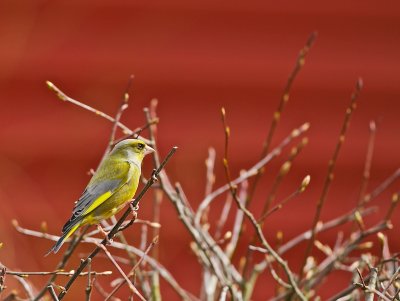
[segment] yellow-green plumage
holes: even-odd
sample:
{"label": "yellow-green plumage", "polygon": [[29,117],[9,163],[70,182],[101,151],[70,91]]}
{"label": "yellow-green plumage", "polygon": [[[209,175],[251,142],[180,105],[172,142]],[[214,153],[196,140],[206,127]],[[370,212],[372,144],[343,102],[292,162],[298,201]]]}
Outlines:
{"label": "yellow-green plumage", "polygon": [[102,220],[111,217],[121,210],[128,201],[132,199],[137,189],[141,172],[141,164],[145,155],[154,151],[142,141],[138,139],[127,139],[118,143],[114,148],[104,159],[88,184],[82,195],[76,203],[71,217],[62,230],[62,236],[48,253],[52,252],[56,253],[61,247],[65,240],[69,237],[80,227],[86,225],[98,224]]}

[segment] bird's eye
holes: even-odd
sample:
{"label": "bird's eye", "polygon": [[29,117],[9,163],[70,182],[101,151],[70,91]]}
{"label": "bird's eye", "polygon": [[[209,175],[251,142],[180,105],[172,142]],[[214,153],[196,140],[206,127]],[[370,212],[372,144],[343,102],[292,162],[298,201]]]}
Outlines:
{"label": "bird's eye", "polygon": [[145,147],[145,145],[141,143],[140,142],[137,146],[137,147],[139,150],[143,150]]}

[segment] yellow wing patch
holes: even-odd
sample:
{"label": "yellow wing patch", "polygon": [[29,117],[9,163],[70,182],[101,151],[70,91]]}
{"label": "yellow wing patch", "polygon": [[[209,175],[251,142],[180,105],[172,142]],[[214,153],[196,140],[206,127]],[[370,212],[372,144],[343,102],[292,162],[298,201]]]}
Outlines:
{"label": "yellow wing patch", "polygon": [[112,195],[112,193],[111,191],[107,191],[107,192],[103,194],[94,201],[93,202],[84,212],[83,214],[86,214],[90,212],[99,206],[105,201]]}
{"label": "yellow wing patch", "polygon": [[65,241],[67,239],[77,230],[80,225],[81,224],[78,224],[74,226],[65,236],[63,241]]}

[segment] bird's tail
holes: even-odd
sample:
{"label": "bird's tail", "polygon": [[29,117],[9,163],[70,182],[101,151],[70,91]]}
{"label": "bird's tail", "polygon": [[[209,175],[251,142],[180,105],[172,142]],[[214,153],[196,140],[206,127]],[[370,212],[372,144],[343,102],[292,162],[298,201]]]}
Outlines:
{"label": "bird's tail", "polygon": [[46,256],[47,256],[52,252],[57,253],[58,251],[67,239],[78,229],[81,224],[79,220],[78,222],[73,224],[65,230],[60,238],[56,243],[45,255]]}

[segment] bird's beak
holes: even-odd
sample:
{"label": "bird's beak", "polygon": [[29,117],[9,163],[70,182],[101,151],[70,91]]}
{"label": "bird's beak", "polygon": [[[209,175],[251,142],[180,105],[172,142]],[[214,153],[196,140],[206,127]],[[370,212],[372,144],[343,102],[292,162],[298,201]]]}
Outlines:
{"label": "bird's beak", "polygon": [[145,155],[147,155],[151,153],[155,152],[155,150],[149,146],[147,145],[146,144],[145,151]]}

